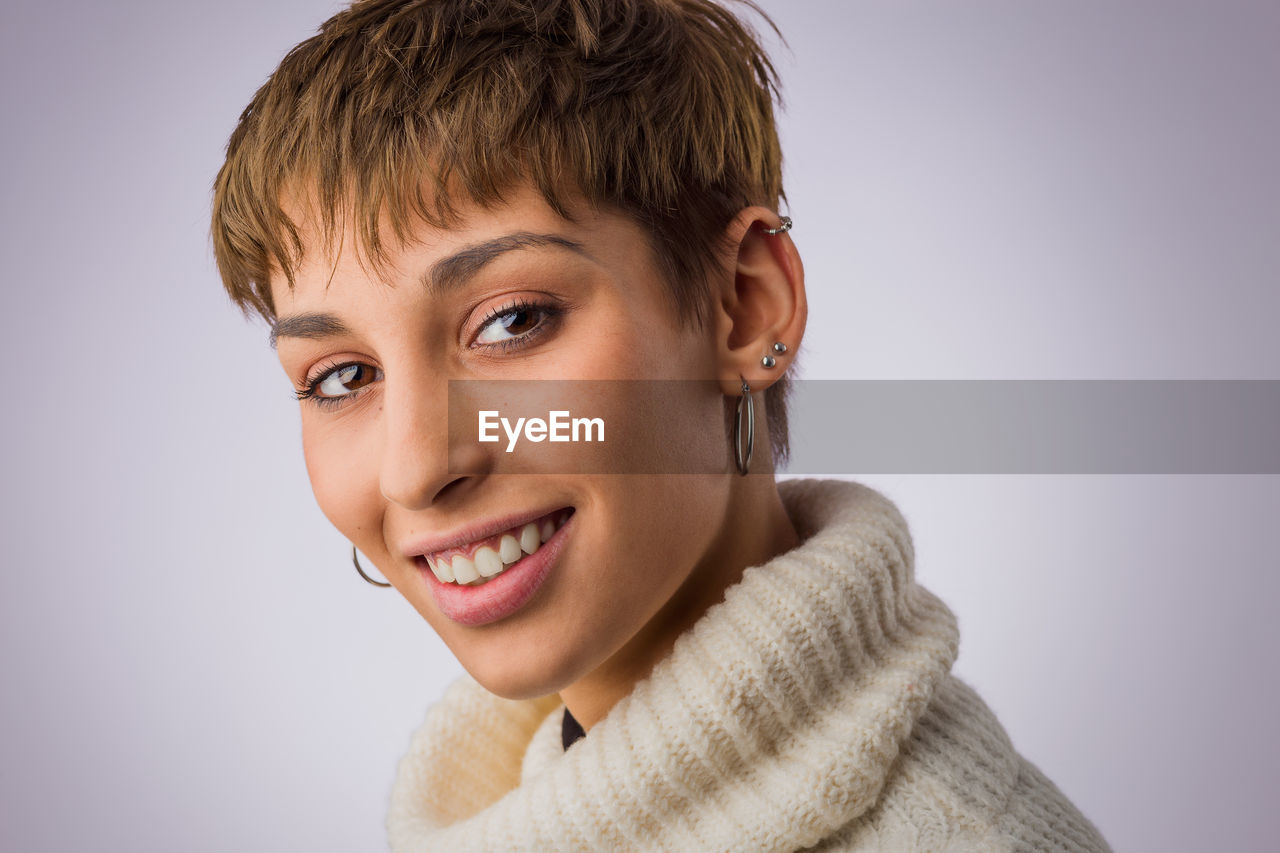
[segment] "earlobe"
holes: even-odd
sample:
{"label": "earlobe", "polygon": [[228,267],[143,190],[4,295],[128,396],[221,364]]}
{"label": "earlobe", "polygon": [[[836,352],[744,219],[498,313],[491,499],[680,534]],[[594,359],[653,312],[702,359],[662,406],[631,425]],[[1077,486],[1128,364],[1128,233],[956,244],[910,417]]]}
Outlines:
{"label": "earlobe", "polygon": [[738,396],[743,379],[756,391],[763,390],[785,373],[803,336],[807,315],[803,268],[798,252],[789,234],[793,221],[763,207],[753,206],[742,210],[733,220],[726,235],[728,244],[736,247],[731,285],[727,280],[717,316],[719,349],[717,354],[722,391],[728,396]]}

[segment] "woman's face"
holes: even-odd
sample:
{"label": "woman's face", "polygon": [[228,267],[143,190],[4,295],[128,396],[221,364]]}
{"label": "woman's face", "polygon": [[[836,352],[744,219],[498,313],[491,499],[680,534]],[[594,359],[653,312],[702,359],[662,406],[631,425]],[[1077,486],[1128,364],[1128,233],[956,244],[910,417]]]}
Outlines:
{"label": "woman's face", "polygon": [[[590,391],[558,406],[554,396],[566,383],[546,383],[548,405],[622,424],[636,435],[662,435],[662,442],[559,444],[522,442],[522,454],[507,454],[508,441],[455,443],[450,470],[449,380],[558,380],[715,379],[718,373],[713,336],[678,324],[642,229],[621,215],[584,209],[577,222],[566,221],[526,187],[497,209],[470,208],[461,226],[451,231],[420,227],[415,244],[391,253],[383,277],[354,258],[350,232],[335,263],[311,246],[292,291],[273,279],[280,362],[300,393],[304,455],[315,496],[325,515],[429,622],[472,676],[500,696],[522,698],[556,692],[611,661],[639,660],[679,619],[669,612],[727,536],[732,458],[725,436],[725,400],[715,382],[668,383],[664,406],[646,405],[626,382],[582,383]],[[703,474],[609,473],[608,454],[626,453],[628,471],[671,471],[671,452]]]}

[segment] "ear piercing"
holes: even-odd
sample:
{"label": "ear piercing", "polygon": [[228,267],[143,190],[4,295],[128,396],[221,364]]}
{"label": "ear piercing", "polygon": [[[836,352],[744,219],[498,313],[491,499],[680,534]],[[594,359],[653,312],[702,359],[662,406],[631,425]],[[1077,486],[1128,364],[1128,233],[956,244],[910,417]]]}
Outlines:
{"label": "ear piercing", "polygon": [[[764,234],[775,236],[789,232],[793,226],[793,220],[788,216],[782,215],[780,218],[781,225],[777,228],[768,228],[762,229]],[[767,355],[762,358],[761,363],[764,368],[771,369],[775,367],[777,362],[773,355]],[[788,348],[785,344],[779,341],[774,343],[772,347],[773,352],[780,355],[786,353]]]}
{"label": "ear piercing", "polygon": [[359,562],[356,547],[353,543],[352,550],[352,560],[360,577],[370,584],[379,587],[391,587],[393,584],[375,580],[366,573]]}
{"label": "ear piercing", "polygon": [[[750,388],[745,378],[740,376],[742,393],[737,403],[734,443],[735,459],[740,474],[747,475],[753,451],[755,431],[754,407]],[[779,340],[772,345],[772,352],[783,355],[789,348]],[[776,358],[767,354],[761,361],[764,368],[773,368],[776,364]],[[744,419],[746,436],[745,452],[743,446]]]}
{"label": "ear piercing", "polygon": [[787,232],[792,229],[793,221],[789,216],[780,216],[781,225],[777,228],[769,228],[763,229],[763,233],[773,236],[779,235]]}
{"label": "ear piercing", "polygon": [[[764,368],[768,369],[776,366],[776,360],[772,355],[767,355],[762,358],[761,364]],[[788,350],[787,346],[781,342],[775,342],[772,347],[773,352],[780,354],[785,354]]]}
{"label": "ear piercing", "polygon": [[[740,474],[744,476],[748,473],[754,445],[755,429],[754,404],[751,395],[751,390],[746,380],[740,376],[742,380],[742,393],[737,402],[734,441],[735,461]],[[745,417],[746,447],[743,451],[744,411]]]}

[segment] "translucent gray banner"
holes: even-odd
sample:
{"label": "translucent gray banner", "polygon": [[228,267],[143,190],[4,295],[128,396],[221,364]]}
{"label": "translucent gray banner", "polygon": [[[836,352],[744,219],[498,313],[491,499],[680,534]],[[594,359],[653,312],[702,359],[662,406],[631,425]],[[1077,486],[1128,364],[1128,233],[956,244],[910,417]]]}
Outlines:
{"label": "translucent gray banner", "polygon": [[[790,457],[779,473],[814,475],[886,473],[951,474],[1280,474],[1280,380],[813,380],[793,382],[789,406]],[[718,383],[677,380],[450,381],[450,472],[698,474],[735,471],[732,442],[737,399],[723,396]],[[757,427],[753,473],[767,473],[768,436],[763,421],[763,394],[756,394]]]}

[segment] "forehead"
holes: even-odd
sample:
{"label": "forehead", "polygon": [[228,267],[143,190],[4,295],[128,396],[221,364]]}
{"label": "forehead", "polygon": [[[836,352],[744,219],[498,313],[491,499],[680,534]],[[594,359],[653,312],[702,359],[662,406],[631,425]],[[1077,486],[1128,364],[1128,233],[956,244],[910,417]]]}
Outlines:
{"label": "forehead", "polygon": [[358,278],[394,284],[407,278],[420,282],[431,296],[443,295],[501,257],[543,258],[569,254],[605,265],[652,264],[653,256],[649,234],[623,212],[591,204],[575,196],[562,216],[532,187],[520,184],[495,205],[470,202],[456,205],[456,214],[446,226],[415,218],[405,226],[403,239],[397,235],[391,216],[384,210],[377,223],[376,243],[370,240],[362,223],[349,211],[326,222],[315,207],[286,197],[281,204],[296,226],[303,250],[294,270],[294,286],[278,266],[270,274],[270,289],[278,316],[290,305],[323,297],[333,283]]}

